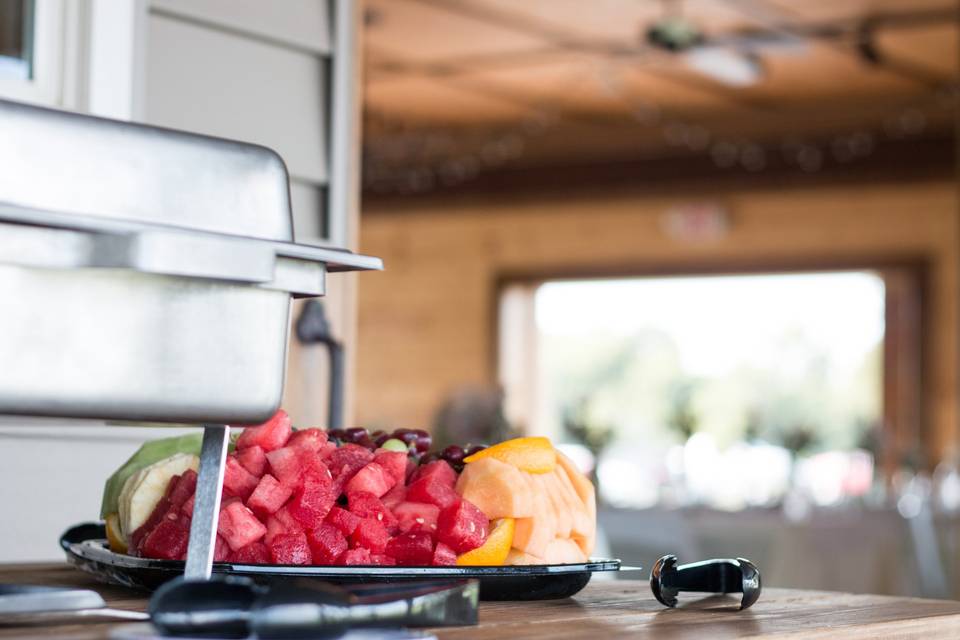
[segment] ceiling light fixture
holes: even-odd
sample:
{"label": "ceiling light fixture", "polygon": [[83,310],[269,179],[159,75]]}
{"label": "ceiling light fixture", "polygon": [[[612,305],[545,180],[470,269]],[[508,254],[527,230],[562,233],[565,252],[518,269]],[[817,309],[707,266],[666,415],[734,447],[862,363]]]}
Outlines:
{"label": "ceiling light fixture", "polygon": [[684,54],[684,62],[690,68],[716,81],[729,86],[741,88],[756,85],[764,78],[764,68],[762,62],[756,54],[734,50],[729,48],[716,46],[702,46],[691,49]]}

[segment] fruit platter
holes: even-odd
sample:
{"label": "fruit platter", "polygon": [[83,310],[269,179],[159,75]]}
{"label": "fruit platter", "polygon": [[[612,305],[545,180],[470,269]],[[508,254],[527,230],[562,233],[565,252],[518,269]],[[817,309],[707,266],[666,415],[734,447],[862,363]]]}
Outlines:
{"label": "fruit platter", "polygon": [[[214,556],[214,572],[248,575],[265,579],[317,577],[336,582],[362,582],[449,577],[481,579],[481,597],[489,599],[532,599],[569,596],[585,586],[593,572],[618,570],[619,561],[591,559],[596,537],[596,509],[594,485],[545,437],[516,438],[490,446],[451,446],[435,452],[428,432],[403,428],[390,433],[356,428],[343,430],[295,429],[282,409],[264,424],[239,428],[226,460]],[[72,563],[105,579],[132,586],[153,587],[184,571],[199,463],[200,434],[148,442],[106,481],[101,510],[102,523],[82,524],[66,532],[60,542]]]}

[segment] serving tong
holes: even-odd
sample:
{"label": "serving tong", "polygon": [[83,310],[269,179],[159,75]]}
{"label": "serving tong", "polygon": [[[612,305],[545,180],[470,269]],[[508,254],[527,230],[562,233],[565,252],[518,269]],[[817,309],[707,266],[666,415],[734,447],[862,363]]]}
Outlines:
{"label": "serving tong", "polygon": [[248,578],[233,576],[217,576],[208,581],[194,581],[177,578],[161,586],[153,595],[147,613],[109,608],[101,596],[92,590],[34,586],[0,585],[0,627],[115,621],[136,622],[150,621],[159,634],[167,636],[246,638],[338,637],[353,628],[380,628],[460,626],[476,624],[478,615],[479,586],[476,580],[411,582],[376,585],[357,585],[347,589],[312,580],[294,580],[261,585]]}

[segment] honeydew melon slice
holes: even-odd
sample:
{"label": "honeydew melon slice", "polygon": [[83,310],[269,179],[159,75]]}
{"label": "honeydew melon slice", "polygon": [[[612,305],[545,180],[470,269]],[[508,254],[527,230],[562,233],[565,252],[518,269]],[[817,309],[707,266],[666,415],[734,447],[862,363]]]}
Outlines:
{"label": "honeydew melon slice", "polygon": [[119,497],[119,519],[121,532],[126,542],[129,542],[130,537],[149,517],[164,494],[171,478],[176,475],[180,475],[189,469],[197,470],[199,466],[199,457],[192,454],[180,453],[145,467],[130,477],[124,484]]}

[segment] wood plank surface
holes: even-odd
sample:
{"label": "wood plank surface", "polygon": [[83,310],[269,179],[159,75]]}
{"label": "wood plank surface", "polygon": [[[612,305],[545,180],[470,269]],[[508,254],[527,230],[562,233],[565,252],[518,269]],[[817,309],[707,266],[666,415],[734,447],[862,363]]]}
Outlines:
{"label": "wood plank surface", "polygon": [[[602,640],[613,638],[723,639],[730,638],[844,639],[891,638],[960,638],[960,602],[782,589],[766,589],[759,602],[747,611],[737,611],[735,597],[688,598],[679,609],[666,609],[654,600],[645,581],[621,581],[594,582],[574,598],[554,601],[482,603],[479,626],[433,630],[440,639],[535,639],[552,640],[594,638]],[[111,607],[144,611],[148,594],[96,582],[92,577],[64,564],[35,564],[31,565],[0,565],[0,583],[40,584],[91,588],[100,592]],[[0,628],[0,638],[62,638],[79,639],[106,638],[115,624],[98,624]]]}

